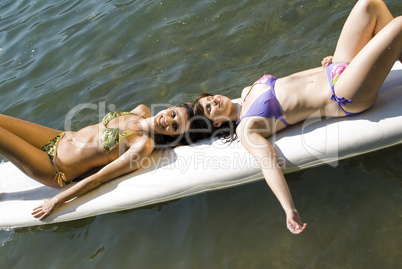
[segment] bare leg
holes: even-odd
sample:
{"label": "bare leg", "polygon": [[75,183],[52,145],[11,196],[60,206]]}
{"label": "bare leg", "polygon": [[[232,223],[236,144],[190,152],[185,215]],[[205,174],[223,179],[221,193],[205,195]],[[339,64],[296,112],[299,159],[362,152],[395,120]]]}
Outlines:
{"label": "bare leg", "polygon": [[54,137],[58,135],[61,131],[56,130],[32,123],[4,115],[0,115],[0,154],[4,156],[26,174],[32,178],[43,184],[58,187],[57,183],[53,179],[56,171],[47,154],[41,150],[41,147]]}
{"label": "bare leg", "polygon": [[394,19],[383,1],[379,0],[360,0],[356,4],[349,16],[342,30],[334,55],[333,62],[339,62],[343,61],[350,62],[350,64],[340,77],[335,86],[335,91],[337,95],[354,101],[344,107],[346,111],[354,113],[363,111],[369,108],[375,101],[379,90],[386,77],[395,61],[402,58],[401,45],[402,47],[401,17]]}
{"label": "bare leg", "polygon": [[0,114],[0,126],[34,146],[40,149],[44,145],[49,141],[62,132],[62,131],[57,130],[43,126],[30,122],[16,118]]}
{"label": "bare leg", "polygon": [[393,19],[393,17],[386,6],[383,1],[377,0],[360,0],[353,8],[345,23],[338,41],[334,55],[333,62],[351,62],[352,60],[371,39]]}
{"label": "bare leg", "polygon": [[344,96],[349,99],[353,99],[353,103],[345,105],[345,110],[349,112],[360,112],[370,107],[375,102],[379,90],[389,72],[396,60],[401,59],[402,51],[402,16],[394,19],[381,30],[355,57],[340,77],[335,87],[335,92],[340,96]]}

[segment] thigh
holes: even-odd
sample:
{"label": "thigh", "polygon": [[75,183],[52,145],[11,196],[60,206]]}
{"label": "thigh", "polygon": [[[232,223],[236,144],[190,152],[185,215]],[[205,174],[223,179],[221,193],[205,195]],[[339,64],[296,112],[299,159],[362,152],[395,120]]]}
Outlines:
{"label": "thigh", "polygon": [[350,62],[371,39],[394,18],[382,0],[360,0],[355,5],[347,19],[344,25],[335,50],[333,61],[336,62]]}
{"label": "thigh", "polygon": [[337,95],[353,100],[352,104],[347,104],[344,109],[350,112],[359,112],[368,108],[373,104],[376,99],[378,92],[394,63],[402,53],[402,17],[398,17],[391,22],[366,45],[351,62],[340,77],[335,86],[335,91]]}
{"label": "thigh", "polygon": [[1,127],[0,128],[0,153],[24,173],[35,180],[45,185],[57,187],[58,186],[53,178],[56,173],[56,171],[48,155],[43,151],[27,142],[23,139],[7,130]]}
{"label": "thigh", "polygon": [[40,148],[52,139],[62,132],[62,131],[57,130],[43,126],[30,122],[16,118],[4,115],[0,115],[0,127],[1,127],[7,130],[11,133],[19,137],[28,143],[36,147],[36,148]]}

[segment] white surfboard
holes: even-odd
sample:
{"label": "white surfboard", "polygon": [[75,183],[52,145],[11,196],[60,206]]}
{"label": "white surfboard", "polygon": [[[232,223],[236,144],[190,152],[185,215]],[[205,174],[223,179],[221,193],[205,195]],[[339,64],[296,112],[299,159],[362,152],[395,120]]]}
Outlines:
{"label": "white surfboard", "polygon": [[[39,221],[31,216],[32,209],[41,204],[42,200],[56,195],[60,190],[42,185],[26,176],[10,162],[0,163],[0,228],[21,227],[62,222],[159,203],[212,190],[226,188],[263,179],[260,168],[250,155],[237,141],[227,145],[220,140],[203,141],[194,145],[180,147],[162,152],[153,153],[147,167],[109,182],[83,196],[68,202],[43,221]],[[325,119],[312,119],[285,129],[270,139],[276,149],[283,172],[288,173],[324,164],[333,164],[338,160],[351,157],[402,143],[402,65],[397,61],[388,76],[373,107],[364,113],[353,117]]]}

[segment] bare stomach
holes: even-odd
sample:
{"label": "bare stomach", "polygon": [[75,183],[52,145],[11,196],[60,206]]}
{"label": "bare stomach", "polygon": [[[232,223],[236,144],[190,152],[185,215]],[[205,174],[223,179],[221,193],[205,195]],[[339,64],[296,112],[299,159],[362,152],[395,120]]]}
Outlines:
{"label": "bare stomach", "polygon": [[289,124],[294,124],[309,118],[333,116],[343,116],[336,103],[330,99],[332,93],[328,81],[325,69],[322,70],[322,71],[312,75],[306,76],[300,76],[294,75],[278,79],[275,86],[275,92],[284,117]]}
{"label": "bare stomach", "polygon": [[66,132],[65,136],[60,140],[57,146],[56,155],[54,161],[57,165],[60,171],[66,175],[67,180],[72,180],[86,173],[96,167],[102,166],[106,165],[109,161],[106,154],[103,149],[96,140],[97,136],[92,137],[92,140],[90,136],[86,141],[80,139],[80,134],[77,132]]}

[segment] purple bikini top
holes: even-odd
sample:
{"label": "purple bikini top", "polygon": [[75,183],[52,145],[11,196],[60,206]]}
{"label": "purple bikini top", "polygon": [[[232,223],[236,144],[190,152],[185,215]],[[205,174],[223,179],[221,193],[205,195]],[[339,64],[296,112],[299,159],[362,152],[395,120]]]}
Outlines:
{"label": "purple bikini top", "polygon": [[[269,118],[279,119],[287,126],[289,125],[284,119],[282,114],[275,94],[274,87],[277,78],[271,75],[265,75],[255,82],[252,87],[257,84],[265,84],[271,87],[266,91],[256,98],[251,105],[244,115],[236,123],[238,124],[244,118],[254,116],[259,116]],[[247,94],[243,101],[245,101]],[[250,92],[252,88],[248,91]]]}

